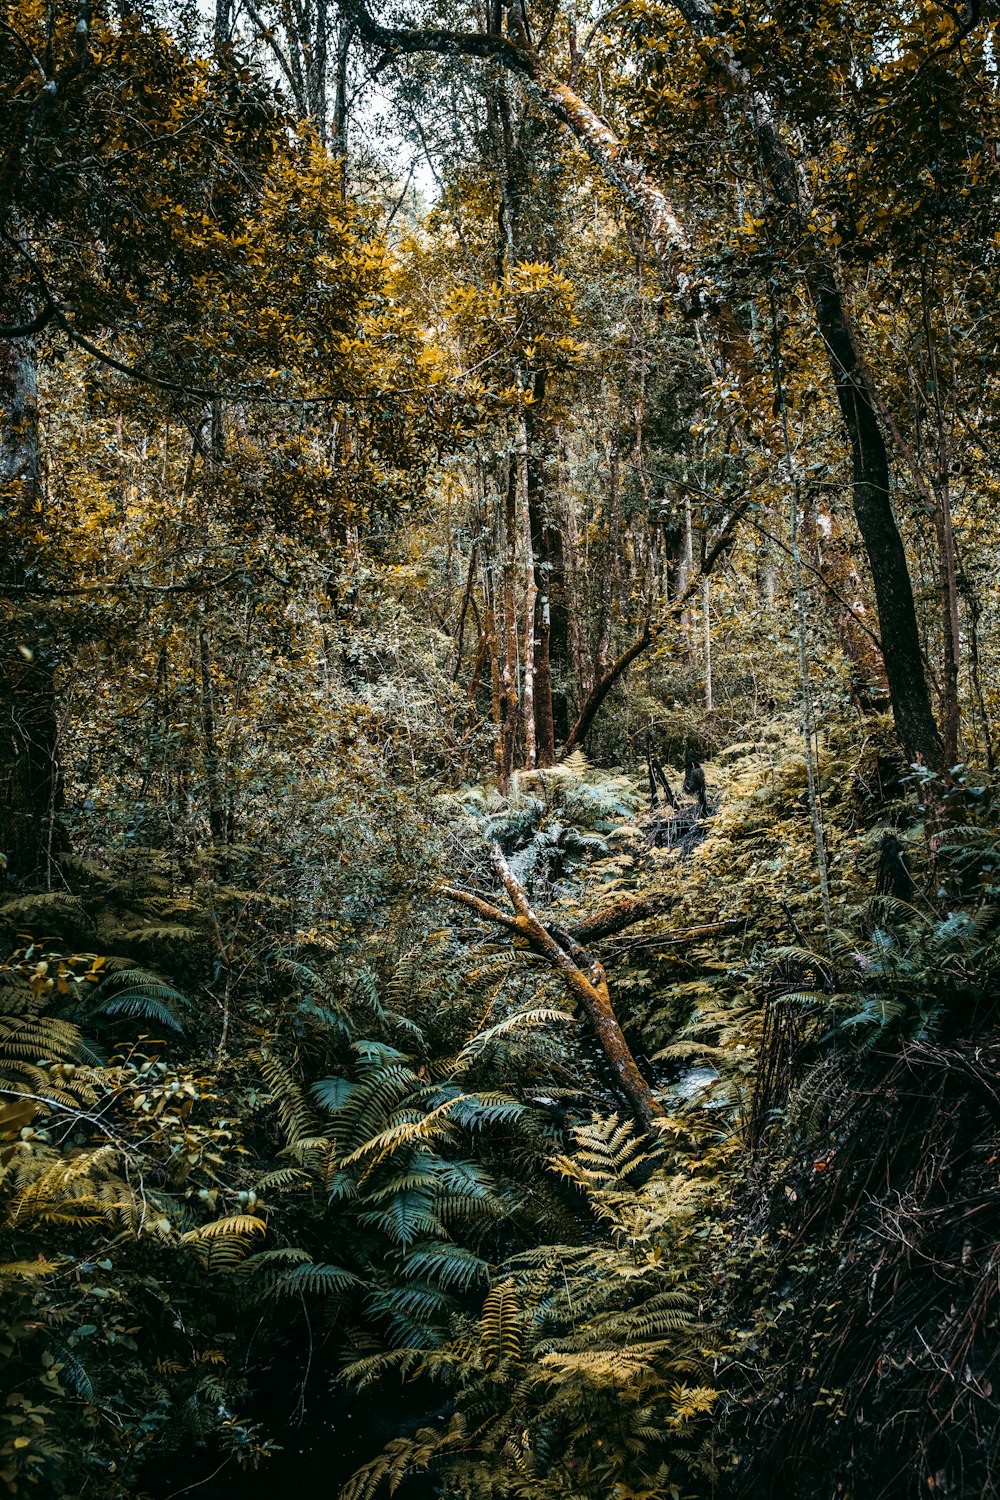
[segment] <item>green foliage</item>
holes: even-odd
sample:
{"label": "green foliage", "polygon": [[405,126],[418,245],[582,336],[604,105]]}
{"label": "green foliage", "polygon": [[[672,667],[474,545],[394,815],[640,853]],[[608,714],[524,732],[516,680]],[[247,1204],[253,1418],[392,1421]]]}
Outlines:
{"label": "green foliage", "polygon": [[[269,1492],[316,1440],[306,1491],[346,1477],[318,1453],[331,1416],[358,1429],[345,1500],[395,1493],[486,1500],[806,1500],[996,1494],[998,849],[995,725],[998,721],[997,25],[988,6],[715,3],[710,40],[696,34],[703,7],[642,0],[582,19],[571,9],[504,6],[505,36],[429,60],[386,45],[373,72],[352,6],[217,6],[211,41],[205,6],[10,1],[0,22],[0,327],[0,1115],[0,1477],[13,1494],[113,1500],[250,1483],[235,1471],[275,1457]],[[662,1117],[643,1135],[621,1114],[620,1079],[537,942],[482,914],[498,887],[483,850],[495,839],[552,934],[580,931]],[[904,766],[886,708],[894,603],[868,577],[897,547],[917,610],[912,682],[926,676],[953,766]],[[401,187],[365,101],[376,77],[435,185]],[[866,489],[842,420],[869,400],[887,466]],[[676,266],[639,237],[660,182],[683,226]],[[837,286],[858,354],[856,395],[817,319]],[[678,771],[690,752],[705,760],[709,815],[700,817]],[[648,807],[647,746],[682,807]],[[883,550],[853,514],[890,493]],[[875,900],[879,847],[890,833],[906,856]],[[472,14],[441,6],[413,19],[462,32]],[[642,922],[584,924],[646,897]],[[291,1402],[307,1421],[276,1455]],[[584,120],[587,155],[562,150]]]}
{"label": "green foliage", "polygon": [[[704,1331],[697,1323],[696,1254],[680,1225],[693,1214],[687,1176],[662,1174],[662,1153],[643,1144],[630,1125],[611,1117],[574,1130],[574,1152],[553,1158],[551,1169],[581,1188],[591,1209],[607,1226],[607,1239],[575,1245],[548,1244],[513,1257],[495,1273],[476,1326],[467,1315],[456,1318],[451,1341],[423,1353],[407,1370],[446,1386],[455,1407],[448,1427],[393,1442],[344,1489],[344,1497],[371,1496],[386,1482],[391,1493],[405,1475],[428,1469],[448,1494],[599,1497],[610,1493],[665,1493],[694,1473],[709,1474],[713,1462],[703,1445],[704,1421],[718,1394],[698,1379],[707,1369]],[[347,1377],[365,1382],[373,1378],[370,1359],[348,1366]]]}

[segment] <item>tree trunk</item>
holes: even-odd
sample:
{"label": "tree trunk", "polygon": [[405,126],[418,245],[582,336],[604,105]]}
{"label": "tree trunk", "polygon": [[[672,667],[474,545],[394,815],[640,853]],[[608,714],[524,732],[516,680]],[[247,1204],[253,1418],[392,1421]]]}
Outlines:
{"label": "tree trunk", "polygon": [[[528,409],[525,419],[526,455],[526,486],[529,538],[533,559],[533,579],[538,601],[534,610],[534,717],[537,765],[545,769],[555,764],[555,724],[552,675],[552,590],[556,561],[561,551],[561,539],[547,518],[544,476],[544,456],[540,449],[541,436],[533,407]],[[544,377],[535,376],[535,400],[540,401],[544,394]]]}
{"label": "tree trunk", "polygon": [[325,145],[328,138],[328,119],[327,96],[329,33],[329,10],[330,0],[315,0],[315,18],[306,61],[306,83],[309,114],[320,141]]}
{"label": "tree trunk", "polygon": [[939,705],[944,765],[952,768],[959,760],[961,640],[958,607],[957,573],[949,487],[946,479],[937,486],[935,513],[935,524],[938,558],[938,579],[943,639],[941,689]]}
{"label": "tree trunk", "polygon": [[452,676],[455,681],[459,679],[464,651],[464,639],[466,622],[473,591],[478,560],[479,541],[474,541],[471,547],[468,565],[466,583],[462,599],[456,630],[456,646],[455,659]]}
{"label": "tree trunk", "polygon": [[808,270],[807,279],[819,328],[825,341],[836,384],[837,397],[851,446],[853,474],[853,508],[868,558],[879,620],[879,630],[895,726],[907,759],[936,769],[942,765],[943,747],[931,707],[911,582],[903,544],[890,504],[890,473],[888,453],[853,333],[831,270],[818,261]]}
{"label": "tree trunk", "polygon": [[710,581],[707,575],[702,580],[703,635],[704,645],[704,665],[705,679],[704,704],[706,712],[713,711],[713,673],[710,605]]}
{"label": "tree trunk", "polygon": [[519,527],[525,552],[525,578],[522,717],[524,736],[524,765],[532,769],[537,763],[535,705],[535,669],[536,605],[539,593],[530,519],[529,478],[530,455],[527,423],[522,419],[520,426],[520,521]]}
{"label": "tree trunk", "polygon": [[[681,554],[677,571],[677,597],[684,596],[687,592],[692,578],[694,565],[693,542],[693,522],[691,501],[689,492],[685,489],[683,503],[683,528]],[[681,618],[681,624],[688,647],[688,655],[691,650],[691,613],[686,609]]]}
{"label": "tree trunk", "polygon": [[197,644],[200,691],[200,708],[206,788],[206,800],[211,836],[217,851],[225,844],[226,821],[220,771],[220,760],[217,737],[214,687],[212,675],[211,652],[203,599],[198,600]]}
{"label": "tree trunk", "polygon": [[214,53],[217,60],[222,57],[231,44],[233,16],[232,11],[232,0],[215,0],[215,8],[213,34],[213,43]]}
{"label": "tree trunk", "polygon": [[939,710],[940,714],[945,767],[953,767],[959,759],[961,647],[957,574],[949,476],[951,463],[950,445],[942,398],[941,373],[937,356],[937,341],[931,310],[926,264],[921,268],[921,294],[923,321],[936,440],[936,473],[933,488],[934,516],[938,558],[938,581],[942,627],[942,678]]}
{"label": "tree trunk", "polygon": [[40,454],[38,424],[36,347],[32,337],[0,341],[0,637],[0,854],[5,857],[9,876],[25,884],[49,878],[60,796],[54,678],[55,654],[48,623],[29,607],[26,585],[34,572],[36,546],[32,535],[40,499]]}
{"label": "tree trunk", "polygon": [[502,526],[504,556],[503,575],[503,636],[499,662],[500,668],[502,715],[500,770],[500,787],[506,790],[514,767],[520,726],[520,709],[518,685],[519,665],[516,598],[518,566],[517,492],[518,482],[516,455],[509,454],[506,461],[506,481],[503,499]]}
{"label": "tree trunk", "polygon": [[598,677],[583,703],[577,718],[566,739],[562,752],[563,757],[569,755],[585,739],[610,691],[633,663],[647,648],[659,633],[658,629],[647,624],[639,637]]}
{"label": "tree trunk", "polygon": [[[562,749],[562,757],[569,755],[585,738],[610,691],[634,662],[662,633],[668,624],[682,619],[688,602],[697,587],[697,579],[692,579],[684,593],[675,600],[667,612],[658,621],[647,621],[640,636],[598,677],[584,701]],[[703,576],[708,576],[718,559],[732,542],[737,525],[749,507],[750,502],[744,502],[731,513],[723,524],[715,542],[703,561],[701,571]]]}

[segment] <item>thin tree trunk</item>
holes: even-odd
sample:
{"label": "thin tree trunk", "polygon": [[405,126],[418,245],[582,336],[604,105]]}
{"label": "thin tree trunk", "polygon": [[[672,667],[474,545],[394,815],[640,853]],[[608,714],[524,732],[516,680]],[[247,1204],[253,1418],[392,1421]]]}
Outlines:
{"label": "thin tree trunk", "polygon": [[[488,648],[490,665],[491,719],[494,726],[494,760],[498,785],[502,787],[506,786],[504,763],[504,697],[501,662],[501,652],[495,607],[492,602],[488,606],[486,619]],[[505,773],[509,779],[509,770]]]}
{"label": "thin tree trunk", "polygon": [[706,712],[713,711],[712,643],[710,609],[710,581],[707,575],[702,578],[702,596],[705,685],[704,703]]}
{"label": "thin tree trunk", "polygon": [[503,790],[508,786],[514,766],[519,732],[520,711],[518,686],[519,662],[516,601],[518,566],[518,522],[517,509],[518,469],[516,454],[510,453],[506,460],[506,481],[503,500],[502,523],[504,556],[503,573],[503,642],[500,660],[503,714],[500,786]]}
{"label": "thin tree trunk", "polygon": [[543,553],[536,561],[539,595],[536,614],[535,655],[535,716],[537,765],[543,769],[555,764],[555,717],[552,672],[552,656],[553,634],[552,630],[551,569],[547,554]]}
{"label": "thin tree trunk", "polygon": [[455,658],[453,669],[453,679],[458,681],[464,649],[464,637],[466,621],[475,580],[475,575],[478,559],[478,540],[471,545],[465,589],[463,595],[456,632],[457,638]]}
{"label": "thin tree trunk", "polygon": [[936,434],[936,477],[934,485],[934,515],[938,557],[938,576],[942,629],[942,666],[940,715],[945,767],[955,766],[959,757],[961,645],[956,561],[949,477],[951,455],[941,394],[941,378],[937,356],[937,346],[930,306],[925,264],[921,266],[921,290],[922,312]]}
{"label": "thin tree trunk", "polygon": [[327,84],[328,74],[329,18],[330,0],[314,0],[315,15],[306,63],[306,74],[309,115],[320,140],[325,146],[328,138]]}
{"label": "thin tree trunk", "polygon": [[[535,623],[533,653],[534,673],[534,717],[537,765],[542,768],[551,767],[555,761],[555,725],[552,674],[552,591],[557,554],[561,551],[561,540],[546,516],[547,499],[544,482],[544,458],[539,450],[540,436],[533,408],[529,408],[525,419],[526,453],[526,486],[529,538],[533,555],[533,575],[537,598],[534,614]],[[544,378],[535,377],[535,398],[538,402],[544,394]]]}
{"label": "thin tree trunk", "polygon": [[520,529],[525,556],[525,580],[523,670],[523,699],[524,765],[532,769],[537,763],[535,708],[535,663],[536,607],[538,592],[530,515],[528,470],[530,461],[527,424],[522,417],[520,428],[519,482],[520,508]]}
{"label": "thin tree trunk", "polygon": [[[693,545],[693,521],[690,494],[685,486],[683,498],[683,509],[681,551],[677,569],[677,597],[687,595],[693,571],[694,562]],[[692,631],[691,612],[686,609],[679,619],[687,647],[687,655],[691,655],[691,635]]]}
{"label": "thin tree trunk", "polygon": [[981,614],[981,607],[968,581],[965,588],[969,623],[969,651],[970,673],[973,691],[979,714],[983,735],[986,766],[992,772],[995,768],[995,756],[992,729],[983,691],[980,659],[979,636],[979,625]]}
{"label": "thin tree trunk", "polygon": [[937,544],[938,582],[943,640],[939,715],[941,724],[944,765],[952,768],[959,759],[961,655],[957,575],[949,486],[946,479],[936,487],[935,530]]}
{"label": "thin tree trunk", "polygon": [[198,608],[197,642],[200,692],[200,711],[206,784],[206,799],[210,830],[214,844],[219,848],[224,844],[226,824],[224,803],[220,783],[220,759],[217,739],[214,690],[210,644],[203,599],[199,599]]}
{"label": "thin tree trunk", "polygon": [[[663,632],[668,624],[677,622],[682,616],[697,587],[697,579],[691,581],[686,591],[675,600],[664,616],[655,622],[647,621],[640,636],[598,677],[583,703],[562,749],[560,757],[564,758],[583,742],[611,690],[624,675],[632,664]],[[750,502],[744,502],[730,514],[702,565],[702,574],[709,574],[716,561],[731,543],[737,525],[749,507]]]}
{"label": "thin tree trunk", "polygon": [[582,585],[583,568],[581,563],[579,531],[574,507],[570,504],[566,511],[566,532],[567,552],[566,569],[567,591],[567,628],[569,659],[569,672],[573,690],[573,707],[577,709],[591,683],[587,682],[588,665],[584,645],[582,622],[584,607],[584,591]]}
{"label": "thin tree trunk", "polygon": [[332,154],[341,161],[340,174],[341,195],[345,197],[347,192],[348,102],[348,65],[350,49],[355,33],[355,27],[351,20],[344,18],[340,23],[337,35],[336,58],[336,71],[334,83],[334,102],[330,146]]}
{"label": "thin tree trunk", "polygon": [[776,306],[772,294],[771,305],[775,394],[781,423],[784,453],[790,494],[790,542],[792,554],[795,598],[796,640],[800,682],[808,803],[813,831],[827,950],[831,951],[833,928],[827,857],[816,760],[813,701],[807,650],[807,618],[800,541],[801,495],[798,473],[791,446]]}
{"label": "thin tree trunk", "polygon": [[614,550],[617,538],[618,499],[619,485],[619,454],[612,443],[609,454],[608,497],[607,519],[605,524],[606,548],[603,583],[598,604],[598,625],[593,654],[593,670],[590,681],[596,685],[605,674],[610,653],[615,594],[614,576],[616,572]]}

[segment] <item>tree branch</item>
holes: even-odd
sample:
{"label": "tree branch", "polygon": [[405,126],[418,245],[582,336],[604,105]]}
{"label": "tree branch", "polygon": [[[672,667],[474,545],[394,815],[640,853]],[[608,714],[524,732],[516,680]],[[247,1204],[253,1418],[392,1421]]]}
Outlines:
{"label": "tree branch", "polygon": [[0,339],[10,340],[32,336],[42,331],[55,318],[56,310],[51,299],[47,299],[39,313],[27,323],[16,325],[0,325]]}
{"label": "tree branch", "polygon": [[675,897],[659,891],[647,896],[626,899],[587,918],[575,927],[574,932],[576,939],[582,942],[595,941],[614,935],[639,922],[668,910],[675,904]]}
{"label": "tree branch", "polygon": [[[618,190],[640,218],[658,256],[663,260],[684,260],[690,247],[686,231],[663,191],[651,181],[642,163],[629,155],[617,134],[576,92],[553,74],[533,49],[496,34],[476,32],[465,33],[438,28],[388,28],[375,20],[361,0],[341,0],[342,9],[353,20],[363,43],[382,50],[388,58],[429,52],[452,57],[469,57],[497,63],[522,77],[547,109],[573,134],[604,177]],[[691,293],[689,278],[682,270],[678,278],[682,292]]]}
{"label": "tree branch", "polygon": [[667,626],[679,619],[704,577],[708,576],[718,559],[730,544],[737,524],[751,506],[749,500],[735,509],[724,523],[719,537],[706,556],[697,575],[659,621],[646,623],[641,634],[612,664],[596,683],[587,696],[560,752],[560,759],[565,759],[585,738],[611,690],[632,664],[665,630]]}
{"label": "tree branch", "polygon": [[436,893],[464,905],[486,919],[504,926],[516,932],[520,930],[516,919],[485,900],[461,889],[448,886],[437,887]]}

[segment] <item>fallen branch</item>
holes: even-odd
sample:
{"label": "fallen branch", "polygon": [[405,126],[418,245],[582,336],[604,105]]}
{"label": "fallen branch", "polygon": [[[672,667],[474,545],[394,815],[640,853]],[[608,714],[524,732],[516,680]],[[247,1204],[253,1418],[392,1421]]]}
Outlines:
{"label": "fallen branch", "polygon": [[[638,1123],[647,1131],[666,1113],[641,1073],[625,1039],[611,1003],[608,982],[601,963],[570,933],[544,925],[531,907],[527,893],[510,868],[497,844],[491,845],[490,858],[514,909],[513,915],[481,897],[454,887],[441,887],[441,894],[522,937],[533,952],[546,959],[561,977],[567,989],[585,1013],[614,1076]],[[620,926],[641,919],[641,915],[624,916],[624,903],[612,910]],[[613,913],[601,913],[599,917],[611,921]],[[643,902],[627,903],[633,910]]]}
{"label": "fallen branch", "polygon": [[668,626],[680,620],[687,606],[704,579],[709,576],[716,562],[731,543],[737,525],[750,507],[750,502],[745,502],[736,508],[724,522],[719,536],[705,558],[697,575],[657,621],[647,621],[639,637],[601,675],[588,694],[560,752],[558,759],[563,760],[585,739],[597,715],[611,690],[638,657],[644,653],[664,632]]}
{"label": "fallen branch", "polygon": [[661,892],[646,896],[626,899],[582,921],[574,930],[574,936],[579,942],[596,941],[620,932],[629,926],[670,909],[674,904],[676,898]]}
{"label": "fallen branch", "polygon": [[634,949],[670,946],[680,946],[706,938],[737,930],[746,924],[744,919],[732,919],[689,928],[670,931],[623,940],[614,945],[613,952],[620,953]]}

